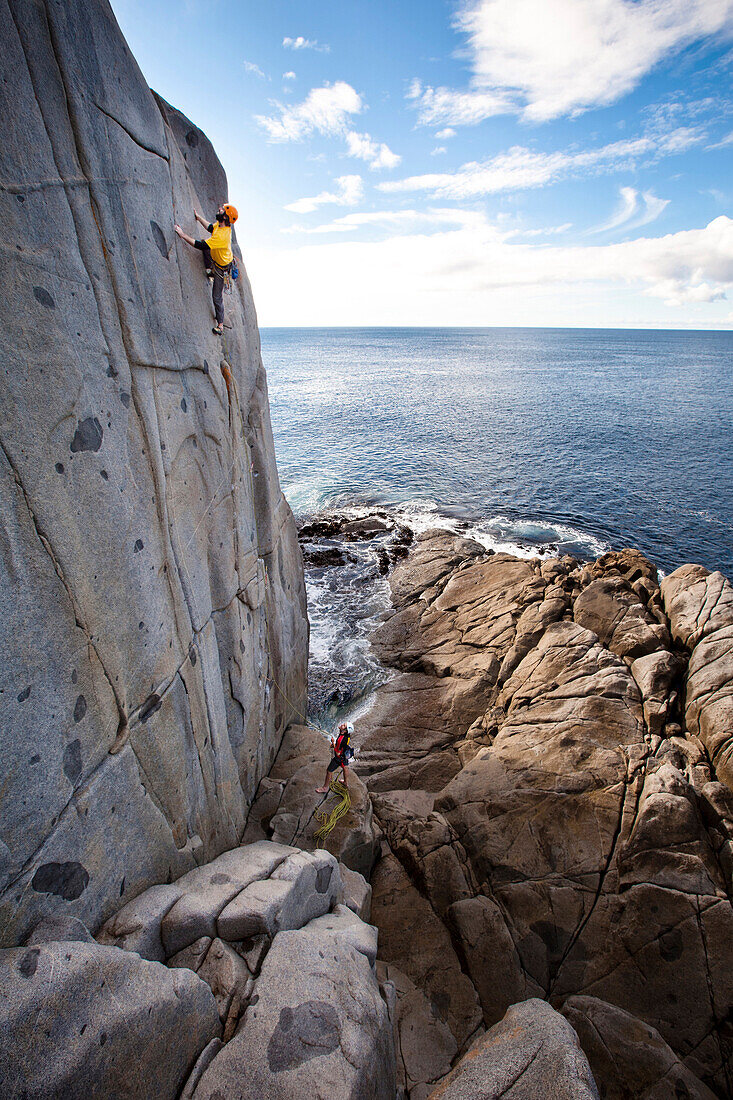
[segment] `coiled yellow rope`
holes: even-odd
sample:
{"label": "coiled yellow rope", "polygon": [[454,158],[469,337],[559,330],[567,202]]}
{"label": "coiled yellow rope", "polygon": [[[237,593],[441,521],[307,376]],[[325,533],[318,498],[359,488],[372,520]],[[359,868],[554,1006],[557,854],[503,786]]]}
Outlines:
{"label": "coiled yellow rope", "polygon": [[315,815],[321,826],[314,834],[318,849],[324,847],[326,840],[337,824],[349,811],[351,804],[351,797],[347,786],[334,778],[330,785],[330,791],[338,796],[339,800],[331,812],[317,810]]}

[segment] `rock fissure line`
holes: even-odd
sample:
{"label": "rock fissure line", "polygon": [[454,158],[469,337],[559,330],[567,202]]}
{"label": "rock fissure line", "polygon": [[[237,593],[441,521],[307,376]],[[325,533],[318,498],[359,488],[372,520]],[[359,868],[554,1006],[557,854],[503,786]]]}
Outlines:
{"label": "rock fissure line", "polygon": [[125,134],[140,148],[144,151],[156,156],[169,163],[170,161],[170,154],[166,156],[142,142],[117,118],[100,105],[97,101],[93,104],[100,112],[122,129]]}

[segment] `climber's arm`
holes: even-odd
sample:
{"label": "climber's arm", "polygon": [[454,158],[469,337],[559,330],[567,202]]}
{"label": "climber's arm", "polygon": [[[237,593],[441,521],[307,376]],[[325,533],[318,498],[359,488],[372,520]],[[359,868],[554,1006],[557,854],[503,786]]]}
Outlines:
{"label": "climber's arm", "polygon": [[174,230],[178,236],[188,244],[195,247],[196,243],[195,239],[184,232],[178,224],[174,224]]}

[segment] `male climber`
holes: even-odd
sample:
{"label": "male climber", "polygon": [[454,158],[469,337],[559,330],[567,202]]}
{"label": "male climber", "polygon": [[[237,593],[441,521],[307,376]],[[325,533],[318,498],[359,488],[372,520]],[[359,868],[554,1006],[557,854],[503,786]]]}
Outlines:
{"label": "male climber", "polygon": [[350,739],[354,730],[353,723],[340,723],[337,738],[331,738],[331,744],[334,755],[327,768],[323,787],[316,788],[316,793],[323,794],[328,792],[330,784],[329,776],[341,767],[344,785],[348,788],[347,773],[348,764],[354,753],[350,745]]}
{"label": "male climber", "polygon": [[185,233],[177,223],[174,227],[176,234],[184,241],[202,252],[207,276],[212,279],[212,297],[216,319],[216,323],[212,330],[216,335],[222,335],[224,327],[224,313],[222,297],[226,275],[231,272],[234,257],[231,248],[231,240],[232,226],[239,216],[236,208],[230,204],[223,204],[218,207],[215,223],[207,223],[200,213],[194,210],[194,219],[212,235],[206,240],[197,240]]}

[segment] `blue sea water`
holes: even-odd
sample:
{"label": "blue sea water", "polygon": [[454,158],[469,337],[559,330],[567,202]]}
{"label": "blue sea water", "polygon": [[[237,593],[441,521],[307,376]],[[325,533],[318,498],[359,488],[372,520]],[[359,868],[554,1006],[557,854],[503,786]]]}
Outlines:
{"label": "blue sea water", "polygon": [[[461,522],[486,545],[526,553],[568,552],[587,559],[609,548],[638,547],[666,572],[689,560],[733,575],[733,332],[523,329],[263,329],[262,352],[268,376],[272,420],[281,482],[296,515],[385,505],[415,528]],[[309,579],[317,605],[323,576]]]}

